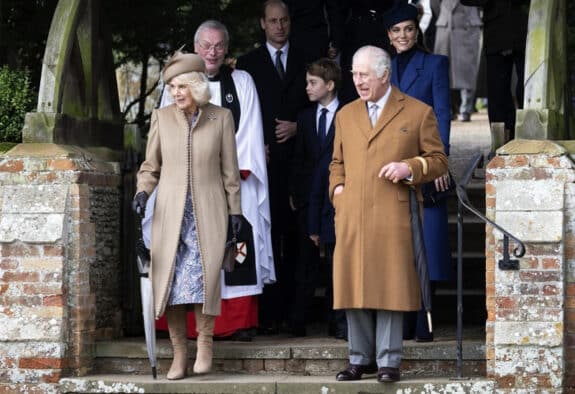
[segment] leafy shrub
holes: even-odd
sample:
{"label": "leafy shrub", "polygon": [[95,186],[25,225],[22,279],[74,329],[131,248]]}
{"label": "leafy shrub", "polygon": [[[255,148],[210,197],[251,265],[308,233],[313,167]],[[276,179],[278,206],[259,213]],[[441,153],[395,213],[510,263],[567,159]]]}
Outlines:
{"label": "leafy shrub", "polygon": [[32,89],[30,82],[30,77],[28,71],[24,70],[13,70],[4,65],[0,70],[0,141],[5,142],[21,142],[21,132],[24,122],[25,114],[33,109],[35,94]]}

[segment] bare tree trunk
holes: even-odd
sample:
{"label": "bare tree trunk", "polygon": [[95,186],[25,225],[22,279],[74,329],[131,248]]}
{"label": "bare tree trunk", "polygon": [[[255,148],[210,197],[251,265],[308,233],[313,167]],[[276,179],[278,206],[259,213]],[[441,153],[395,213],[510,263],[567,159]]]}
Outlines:
{"label": "bare tree trunk", "polygon": [[139,106],[138,111],[136,118],[136,122],[141,130],[145,127],[146,121],[145,108],[146,104],[147,92],[148,68],[149,62],[149,56],[146,52],[146,54],[142,54],[141,62],[142,66],[142,70],[140,78]]}

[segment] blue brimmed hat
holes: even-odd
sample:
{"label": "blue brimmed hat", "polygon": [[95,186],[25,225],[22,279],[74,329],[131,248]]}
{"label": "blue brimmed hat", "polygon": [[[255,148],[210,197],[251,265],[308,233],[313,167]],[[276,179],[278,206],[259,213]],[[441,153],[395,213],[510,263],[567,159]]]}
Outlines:
{"label": "blue brimmed hat", "polygon": [[416,6],[408,3],[404,0],[404,1],[396,1],[396,3],[392,9],[385,13],[383,22],[386,30],[390,28],[398,23],[405,21],[410,20],[418,21],[418,11]]}

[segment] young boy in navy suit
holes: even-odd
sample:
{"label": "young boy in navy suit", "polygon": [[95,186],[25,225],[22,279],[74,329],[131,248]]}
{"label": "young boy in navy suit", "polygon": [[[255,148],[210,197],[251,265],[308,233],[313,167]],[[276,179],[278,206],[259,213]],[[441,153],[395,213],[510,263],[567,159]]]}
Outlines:
{"label": "young boy in navy suit", "polygon": [[[301,254],[295,272],[296,286],[295,301],[292,313],[292,332],[296,337],[305,335],[306,312],[314,293],[319,271],[319,248],[323,246],[326,259],[330,270],[328,295],[330,308],[332,303],[331,273],[333,252],[335,243],[334,210],[328,196],[329,166],[332,158],[335,127],[335,114],[339,108],[337,93],[341,83],[341,71],[336,62],[323,57],[307,66],[306,79],[306,90],[309,100],[318,104],[302,111],[298,115],[296,144],[292,167],[290,186],[291,191],[290,200],[293,209],[297,211],[300,231],[303,235],[300,241],[300,251],[308,251]],[[344,311],[332,311],[330,318],[330,334],[343,340],[348,336]]]}

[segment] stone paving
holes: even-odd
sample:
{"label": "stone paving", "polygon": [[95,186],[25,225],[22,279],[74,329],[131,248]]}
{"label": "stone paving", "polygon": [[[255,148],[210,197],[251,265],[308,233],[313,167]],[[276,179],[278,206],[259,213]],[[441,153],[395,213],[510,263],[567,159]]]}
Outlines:
{"label": "stone paving", "polygon": [[483,153],[485,157],[489,153],[491,141],[487,111],[483,110],[471,115],[471,122],[452,121],[451,126],[449,166],[454,176],[458,177],[464,170],[467,163],[475,153]]}

